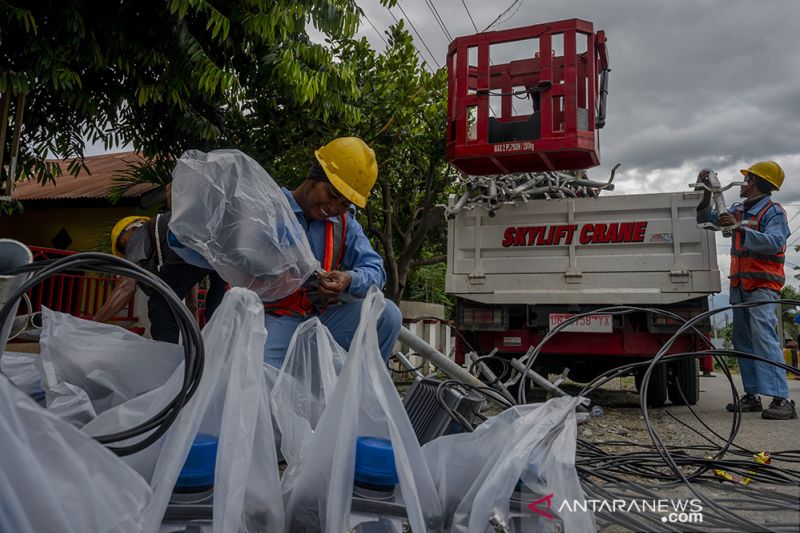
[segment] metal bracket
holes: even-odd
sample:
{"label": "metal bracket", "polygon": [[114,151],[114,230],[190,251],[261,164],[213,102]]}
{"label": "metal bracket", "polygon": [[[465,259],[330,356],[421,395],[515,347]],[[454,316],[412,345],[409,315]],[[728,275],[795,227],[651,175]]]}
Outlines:
{"label": "metal bracket", "polygon": [[467,276],[468,280],[471,285],[481,285],[485,284],[486,279],[486,275],[482,273],[472,273]]}
{"label": "metal bracket", "polygon": [[672,283],[687,283],[690,281],[691,273],[687,270],[670,270],[670,276]]}
{"label": "metal bracket", "polygon": [[582,282],[582,273],[579,271],[573,270],[569,270],[564,273],[566,283],[573,283],[577,284]]}

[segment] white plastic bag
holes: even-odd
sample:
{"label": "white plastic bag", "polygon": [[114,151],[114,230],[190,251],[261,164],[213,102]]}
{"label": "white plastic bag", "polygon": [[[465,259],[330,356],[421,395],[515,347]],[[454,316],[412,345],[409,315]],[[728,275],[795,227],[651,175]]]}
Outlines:
{"label": "white plastic bag", "polygon": [[303,448],[307,445],[331,395],[347,356],[346,351],[338,345],[329,330],[315,317],[301,323],[296,329],[287,349],[287,354],[270,394],[273,412],[281,437],[281,452],[288,465],[287,472],[284,476],[284,484],[292,477],[289,473],[300,460]]}
{"label": "white plastic bag", "polygon": [[287,531],[323,531],[330,533],[348,531],[354,478],[356,440],[360,435],[391,439],[399,481],[399,489],[412,531],[435,531],[440,528],[441,512],[430,471],[427,467],[414,431],[380,354],[376,325],[384,307],[383,295],[373,286],[363,303],[359,326],[352,341],[347,361],[310,442],[287,501]]}
{"label": "white plastic bag", "polygon": [[146,482],[111,452],[77,429],[42,408],[0,375],[0,500],[0,531],[19,533],[32,533],[55,531],[66,533],[140,532],[144,510],[152,494]]}
{"label": "white plastic bag", "polygon": [[[213,523],[214,532],[243,531],[280,531],[284,522],[280,483],[267,389],[264,382],[263,351],[266,338],[262,303],[252,291],[234,288],[228,291],[214,316],[203,331],[206,358],[203,375],[195,393],[162,439],[147,449],[122,458],[150,482],[154,495],[145,512],[147,519],[145,531],[155,531],[163,518],[171,493],[195,436],[199,432],[217,436],[219,440],[215,467]],[[165,385],[104,412],[82,429],[86,432],[95,435],[112,433],[142,422],[161,410],[176,394],[183,379],[182,363]]]}
{"label": "white plastic bag", "polygon": [[[587,532],[596,530],[593,513],[576,511],[573,502],[586,500],[575,469],[576,425],[575,408],[584,400],[580,398],[558,397],[544,403],[513,407],[479,425],[474,432],[442,436],[423,446],[423,452],[434,478],[448,522],[446,530],[451,532],[478,533],[495,531],[488,521],[494,513],[507,524],[511,523],[509,509],[509,501],[520,478],[528,488],[525,493],[544,497],[553,494],[544,510],[557,518],[550,523],[546,520],[526,530],[547,531],[576,531]],[[536,498],[523,504],[522,523],[535,521],[540,515],[523,507],[534,502]],[[563,502],[569,502],[569,509],[563,506]],[[555,520],[561,520],[564,524],[556,524]]]}
{"label": "white plastic bag", "polygon": [[[61,403],[69,403],[72,407],[69,412],[77,410],[100,413],[112,407],[163,385],[184,358],[182,346],[150,340],[117,326],[85,320],[66,314],[42,308],[41,355],[37,363],[49,408],[62,396]],[[84,391],[91,403],[91,409],[79,407],[80,390]],[[59,385],[63,382],[70,386]]]}
{"label": "white plastic bag", "polygon": [[173,174],[173,214],[169,225],[172,232],[182,245],[200,254],[231,285],[252,289],[265,301],[278,300],[295,291],[320,266],[312,252],[305,233],[284,194],[267,172],[254,160],[238,150],[218,150],[206,153],[190,149],[179,159]]}
{"label": "white plastic bag", "polygon": [[14,352],[5,352],[0,359],[0,373],[5,375],[21,390],[30,396],[42,392],[40,374],[35,365],[39,356],[35,354]]}

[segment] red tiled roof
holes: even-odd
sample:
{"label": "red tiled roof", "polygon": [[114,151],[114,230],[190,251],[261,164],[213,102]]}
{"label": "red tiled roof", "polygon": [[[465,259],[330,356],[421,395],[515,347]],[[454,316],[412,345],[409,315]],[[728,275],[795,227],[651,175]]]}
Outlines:
{"label": "red tiled roof", "polygon": [[[85,157],[86,166],[92,171],[89,175],[83,168],[77,176],[70,175],[67,169],[71,159],[56,161],[61,168],[62,175],[44,185],[30,179],[17,182],[12,195],[14,199],[22,201],[68,199],[106,198],[114,184],[113,178],[119,176],[125,171],[129,164],[142,160],[141,155],[134,151]],[[138,197],[160,186],[153,184],[140,184],[129,188],[123,196],[127,198]]]}

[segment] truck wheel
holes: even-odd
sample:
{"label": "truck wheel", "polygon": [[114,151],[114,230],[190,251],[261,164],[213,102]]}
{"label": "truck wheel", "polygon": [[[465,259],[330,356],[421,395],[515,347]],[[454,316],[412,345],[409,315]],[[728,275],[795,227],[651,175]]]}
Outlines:
{"label": "truck wheel", "polygon": [[[668,383],[667,381],[668,375],[666,365],[662,363],[656,366],[651,374],[648,389],[647,405],[651,407],[661,407],[666,403],[668,394],[667,387]],[[636,372],[635,377],[635,383],[637,391],[641,391],[641,386],[646,368]]]}
{"label": "truck wheel", "polygon": [[699,375],[698,362],[697,358],[693,357],[673,362],[669,364],[669,370],[668,395],[671,402],[676,405],[695,405],[699,399],[700,390],[699,385]]}

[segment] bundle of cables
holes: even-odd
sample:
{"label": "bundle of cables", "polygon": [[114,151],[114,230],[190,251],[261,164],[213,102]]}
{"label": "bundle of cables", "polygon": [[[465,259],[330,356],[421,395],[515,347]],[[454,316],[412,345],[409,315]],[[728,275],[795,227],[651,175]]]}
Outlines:
{"label": "bundle of cables", "polygon": [[[15,291],[0,311],[0,325],[7,322],[15,302],[29,290],[57,273],[69,270],[84,270],[119,275],[131,278],[161,294],[175,317],[183,342],[184,358],[184,376],[181,388],[172,400],[156,415],[132,428],[109,435],[94,436],[96,440],[120,456],[134,454],[146,448],[160,439],[173,423],[183,407],[195,392],[202,376],[204,361],[204,350],[201,334],[195,320],[174,292],[158,277],[146,270],[124,259],[101,253],[81,253],[58,259],[35,262],[0,274],[13,275],[32,273],[28,280]],[[125,445],[111,446],[124,441]]]}
{"label": "bundle of cables", "polygon": [[[693,526],[703,530],[797,531],[800,507],[797,491],[800,487],[800,471],[787,466],[800,463],[800,450],[774,451],[770,454],[772,464],[761,464],[753,460],[757,453],[734,443],[742,422],[738,393],[730,371],[725,362],[724,356],[768,363],[800,377],[800,369],[756,355],[732,350],[716,349],[697,326],[714,315],[733,309],[772,305],[799,306],[799,300],[780,299],[731,305],[703,313],[689,320],[663,309],[626,306],[614,306],[574,315],[549,331],[536,346],[531,348],[523,359],[525,370],[515,375],[516,370],[504,363],[501,375],[486,384],[497,388],[504,379],[506,386],[523,380],[516,397],[519,405],[527,402],[524,380],[547,342],[571,324],[587,316],[601,314],[613,316],[642,312],[665,316],[681,324],[653,358],[617,367],[597,376],[577,394],[587,398],[603,385],[616,378],[640,371],[643,376],[639,393],[642,419],[653,444],[617,441],[599,443],[578,439],[576,466],[588,498],[616,501],[623,499],[658,499],[660,490],[684,487],[704,505],[703,526]],[[665,444],[651,422],[647,402],[650,377],[658,364],[712,355],[729,381],[735,408],[728,436],[721,435],[703,421],[687,401],[682,402],[707,433],[702,432],[667,412],[668,416],[709,443],[701,445],[681,444],[677,446]],[[685,526],[665,523],[658,515],[643,513],[613,513],[601,511],[596,514],[604,523],[620,525],[635,531],[682,531]],[[693,333],[708,349],[682,353],[669,353],[676,341],[686,333]],[[727,484],[720,490],[719,470],[762,483]],[[480,362],[491,359],[502,364],[506,360],[494,353],[473,359],[471,370]],[[642,450],[616,453],[605,448],[632,447]],[[741,515],[743,511],[766,513],[756,518]],[[465,386],[448,380],[441,388]],[[781,512],[789,515],[788,521],[780,522]],[[761,488],[766,484],[775,485],[779,490]],[[708,493],[724,490],[724,496]],[[770,518],[770,524],[764,523],[764,515]],[[450,417],[459,420],[454,412]],[[648,483],[635,478],[654,481]],[[464,426],[469,432],[474,428]]]}

